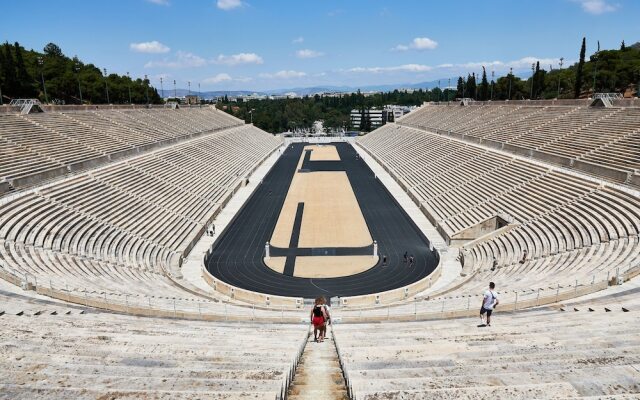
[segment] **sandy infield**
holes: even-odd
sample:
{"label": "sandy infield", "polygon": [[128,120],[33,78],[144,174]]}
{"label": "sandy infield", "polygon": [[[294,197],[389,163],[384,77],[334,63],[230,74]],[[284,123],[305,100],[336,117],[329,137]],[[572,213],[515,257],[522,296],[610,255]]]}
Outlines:
{"label": "sandy infield", "polygon": [[[304,202],[304,207],[298,244],[298,248],[341,247],[364,247],[372,244],[372,239],[347,175],[345,171],[318,171],[314,172],[296,172],[293,178],[270,242],[273,247],[289,248],[298,202]],[[377,262],[377,257],[369,256],[302,256],[296,258],[294,276],[309,278],[326,278],[352,275],[372,268]],[[304,148],[313,150],[310,157],[310,161],[340,161],[339,155],[334,145],[312,145]],[[276,272],[283,273],[286,257],[272,257],[265,260],[265,264]],[[304,150],[296,169],[301,168],[305,153]]]}

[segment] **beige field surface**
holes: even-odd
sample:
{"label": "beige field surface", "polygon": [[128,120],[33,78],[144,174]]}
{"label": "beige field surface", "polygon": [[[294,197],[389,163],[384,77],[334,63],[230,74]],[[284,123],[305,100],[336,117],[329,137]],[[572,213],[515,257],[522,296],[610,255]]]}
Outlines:
{"label": "beige field surface", "polygon": [[265,265],[276,272],[282,274],[284,271],[286,259],[286,257],[280,256],[276,257],[264,258],[264,261]]}
{"label": "beige field surface", "polygon": [[360,247],[370,245],[372,240],[364,218],[345,172],[339,171],[324,172],[297,173],[294,177],[277,222],[271,241],[272,245],[278,247],[289,247],[298,202],[305,202],[298,247]]}
{"label": "beige field surface", "polygon": [[378,257],[368,256],[315,256],[311,257],[303,256],[301,257],[296,257],[294,276],[302,278],[331,278],[348,276],[363,272],[375,266],[378,261]]}
{"label": "beige field surface", "polygon": [[305,150],[309,149],[313,150],[310,157],[310,161],[340,161],[340,157],[335,146],[331,145],[314,145],[312,146],[305,146]]}
{"label": "beige field surface", "polygon": [[[347,176],[344,171],[317,171],[319,172],[295,173],[270,242],[273,246],[285,248],[289,246],[298,202],[305,202],[298,247],[358,247],[370,245],[372,241],[369,231]],[[340,160],[335,146],[306,146],[305,148],[313,149],[312,158],[317,152],[317,157],[326,160]],[[304,152],[298,164],[298,170],[302,163]]]}

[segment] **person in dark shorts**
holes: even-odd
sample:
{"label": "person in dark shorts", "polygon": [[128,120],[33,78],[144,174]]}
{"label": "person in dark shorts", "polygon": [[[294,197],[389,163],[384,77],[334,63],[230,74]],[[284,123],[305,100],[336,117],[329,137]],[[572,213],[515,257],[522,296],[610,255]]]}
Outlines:
{"label": "person in dark shorts", "polygon": [[326,329],[326,325],[327,317],[325,309],[323,306],[324,299],[321,297],[315,299],[315,304],[311,311],[310,316],[311,324],[313,324],[314,330],[314,340],[317,342],[322,342],[324,339],[324,333]]}
{"label": "person in dark shorts", "polygon": [[490,281],[489,285],[489,289],[483,294],[483,298],[482,305],[480,311],[480,317],[482,324],[485,324],[484,316],[486,313],[486,326],[490,326],[490,321],[492,313],[494,309],[499,303],[497,296],[494,291],[495,287],[495,283]]}
{"label": "person in dark shorts", "polygon": [[524,249],[523,251],[521,260],[519,262],[520,264],[524,264],[527,261],[528,253],[527,249]]}

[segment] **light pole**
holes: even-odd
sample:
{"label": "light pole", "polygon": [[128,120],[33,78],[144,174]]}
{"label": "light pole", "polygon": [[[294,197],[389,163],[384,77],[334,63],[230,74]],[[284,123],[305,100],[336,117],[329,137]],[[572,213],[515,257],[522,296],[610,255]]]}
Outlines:
{"label": "light pole", "polygon": [[147,109],[149,106],[149,97],[148,90],[149,86],[148,77],[147,75],[144,75],[145,90]]}
{"label": "light pole", "polygon": [[175,78],[173,81],[174,89],[174,99],[178,100],[177,99],[176,83],[176,82]]}
{"label": "light pole", "polygon": [[128,79],[128,90],[129,100],[129,104],[132,104],[131,86],[131,81],[129,72],[126,72]]}
{"label": "light pole", "polygon": [[512,81],[513,73],[513,69],[514,68],[510,67],[509,80],[509,87],[508,100],[511,100]]}
{"label": "light pole", "polygon": [[535,67],[535,63],[532,63],[531,69],[532,69],[531,83],[531,87],[530,100],[533,100],[533,91],[534,77]]}
{"label": "light pole", "polygon": [[451,78],[448,78],[448,83],[447,94],[446,98],[447,96],[447,102],[451,101],[450,100],[451,84]]}
{"label": "light pole", "polygon": [[201,97],[200,81],[199,83],[198,81],[198,104],[200,104],[202,100]]}
{"label": "light pole", "polygon": [[598,58],[598,52],[596,52],[594,56],[595,62],[594,66],[593,83],[593,95],[595,98],[596,88],[596,78],[597,74]]}
{"label": "light pole", "polygon": [[478,88],[477,81],[475,73],[473,73],[472,78],[473,76],[474,84],[474,100],[478,101],[477,100],[478,96],[477,97]]}
{"label": "light pole", "polygon": [[80,104],[83,104],[83,99],[82,95],[81,84],[79,76],[80,68],[80,64],[77,62],[76,61],[74,70],[75,70],[78,83],[79,94]]}
{"label": "light pole", "polygon": [[164,100],[163,80],[163,77],[160,77],[161,91],[161,95]]}
{"label": "light pole", "polygon": [[106,68],[103,69],[104,73],[105,86],[106,92],[106,96],[107,104],[110,104],[109,96],[108,85],[107,76],[107,72]]}
{"label": "light pole", "polygon": [[43,86],[43,90],[45,98],[45,103],[48,103],[48,98],[46,88],[46,86],[43,73],[43,69],[44,61],[43,57],[38,57],[37,60],[40,67],[42,84]]}
{"label": "light pole", "polygon": [[249,113],[250,115],[250,123],[253,124],[253,111],[255,111],[255,109],[250,109]]}
{"label": "light pole", "polygon": [[438,102],[442,101],[441,100],[442,91],[441,90],[441,82],[442,81],[438,80],[438,87],[439,91],[438,96]]}
{"label": "light pole", "polygon": [[560,94],[561,82],[561,78],[562,68],[564,59],[562,56],[559,61],[559,66],[558,81],[557,98],[559,99]]}
{"label": "light pole", "polygon": [[191,105],[191,91],[190,86],[191,82],[189,80],[188,83],[188,104]]}
{"label": "light pole", "polygon": [[492,78],[491,85],[491,101],[493,101],[494,82],[495,72],[493,69],[491,73]]}

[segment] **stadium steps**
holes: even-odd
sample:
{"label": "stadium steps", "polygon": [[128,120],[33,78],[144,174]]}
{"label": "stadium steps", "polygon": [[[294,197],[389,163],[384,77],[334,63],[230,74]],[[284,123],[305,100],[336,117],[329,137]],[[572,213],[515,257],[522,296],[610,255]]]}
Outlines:
{"label": "stadium steps", "polygon": [[288,399],[293,400],[314,400],[318,399],[329,400],[347,400],[349,399],[333,339],[333,335],[330,328],[327,328],[327,336],[322,344],[314,342],[314,338],[310,335],[296,372],[294,379],[289,388]]}
{"label": "stadium steps", "polygon": [[[548,307],[509,315],[501,314],[499,310],[492,316],[492,327],[476,327],[479,319],[469,318],[457,320],[382,324],[370,326],[364,331],[359,325],[337,325],[335,331],[340,343],[341,354],[352,388],[358,399],[396,399],[475,398],[487,396],[494,398],[545,398],[603,396],[638,396],[640,392],[640,371],[637,367],[640,356],[640,342],[634,334],[637,317],[631,312],[604,312],[604,305],[619,304],[619,300],[603,297],[599,305],[601,312],[588,312],[588,306],[581,306],[585,312],[562,312]],[[637,303],[637,293],[633,290],[622,293],[620,297]]]}

